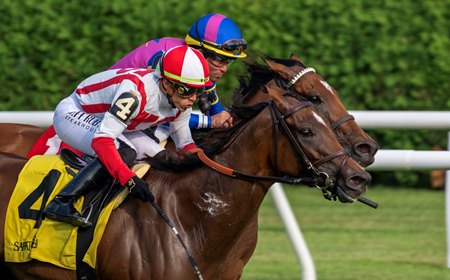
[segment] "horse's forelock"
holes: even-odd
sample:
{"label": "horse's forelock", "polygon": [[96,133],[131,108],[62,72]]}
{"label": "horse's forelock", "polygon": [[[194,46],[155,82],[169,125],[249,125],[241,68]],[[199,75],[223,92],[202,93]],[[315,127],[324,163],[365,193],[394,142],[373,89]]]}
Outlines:
{"label": "horse's forelock", "polygon": [[247,68],[247,75],[243,75],[239,77],[239,82],[240,86],[234,93],[233,98],[233,102],[239,101],[244,102],[252,96],[264,85],[271,80],[277,79],[277,74],[269,69],[267,65],[259,63],[255,60],[251,61],[244,62]]}
{"label": "horse's forelock", "polygon": [[265,58],[273,61],[279,64],[280,64],[284,65],[288,67],[299,66],[304,68],[308,67],[306,65],[299,61],[291,59],[286,59],[278,58],[268,57],[268,56]]}
{"label": "horse's forelock", "polygon": [[[240,86],[235,92],[233,96],[233,101],[238,100],[244,101],[250,97],[258,91],[260,87],[264,85],[271,80],[272,80],[281,88],[287,89],[287,81],[279,77],[277,73],[273,71],[265,64],[259,63],[255,60],[250,60],[243,62],[246,66],[248,74],[239,77],[239,82]],[[306,68],[306,65],[299,61],[291,59],[287,59],[275,58],[267,56],[264,56],[265,59],[270,60],[288,67],[292,67],[296,66]]]}

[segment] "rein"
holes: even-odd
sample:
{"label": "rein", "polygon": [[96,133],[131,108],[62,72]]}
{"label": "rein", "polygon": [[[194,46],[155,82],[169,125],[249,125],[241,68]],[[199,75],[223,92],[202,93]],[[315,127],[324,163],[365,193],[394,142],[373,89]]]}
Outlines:
{"label": "rein", "polygon": [[233,178],[246,179],[250,179],[272,181],[283,183],[292,184],[315,184],[318,182],[317,178],[313,177],[294,178],[286,177],[264,176],[253,175],[235,170],[220,164],[214,161],[207,156],[201,148],[194,148],[192,151],[197,154],[200,160],[206,165],[212,169],[220,173]]}
{"label": "rein", "polygon": [[[334,154],[326,156],[326,157],[317,161],[313,164],[307,157],[297,140],[295,138],[291,130],[286,123],[285,119],[295,113],[314,104],[308,101],[303,102],[285,113],[282,113],[273,101],[268,104],[274,124],[274,149],[276,154],[275,157],[275,166],[278,174],[278,143],[279,125],[284,130],[295,151],[300,157],[306,168],[312,172],[312,176],[310,177],[295,178],[284,176],[263,176],[253,175],[235,170],[220,164],[214,161],[207,156],[202,149],[196,147],[193,151],[205,165],[220,173],[230,177],[243,179],[262,180],[284,183],[291,184],[303,184],[317,187],[322,190],[324,197],[330,200],[331,198],[336,196],[335,184],[328,174],[318,171],[317,166],[341,156],[349,156],[345,150],[341,150]],[[346,159],[342,162],[345,163]]]}

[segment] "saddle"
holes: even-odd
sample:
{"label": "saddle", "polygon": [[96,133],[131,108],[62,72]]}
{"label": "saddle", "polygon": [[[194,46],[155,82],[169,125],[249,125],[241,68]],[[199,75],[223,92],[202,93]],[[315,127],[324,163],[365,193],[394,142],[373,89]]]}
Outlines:
{"label": "saddle", "polygon": [[[96,262],[96,249],[101,239],[111,212],[127,197],[128,191],[115,181],[98,189],[93,190],[78,200],[75,206],[82,215],[88,218],[94,225],[89,228],[79,228],[65,223],[44,219],[43,210],[47,204],[92,158],[88,157],[80,157],[71,151],[65,149],[58,155],[35,156],[29,160],[19,175],[18,182],[8,206],[5,228],[5,260],[9,262],[25,262],[36,259],[69,269],[77,271],[77,279],[95,279],[94,271]],[[138,166],[137,174],[142,177],[149,168],[149,164]]]}
{"label": "saddle", "polygon": [[83,155],[83,157],[81,157],[77,154],[71,150],[66,148],[62,148],[60,151],[60,156],[63,161],[69,166],[78,170],[82,169],[85,166],[90,162],[93,158],[87,155]]}
{"label": "saddle", "polygon": [[[99,216],[103,208],[115,198],[124,189],[118,183],[114,182],[108,186],[104,186],[99,190],[92,191],[85,195],[83,206],[82,205],[83,212],[88,210],[87,219],[92,222],[93,226],[89,228],[79,228],[78,230],[76,254],[77,254],[77,279],[95,279],[95,273],[93,268],[85,263],[83,259],[94,237],[95,226],[99,218]],[[80,170],[88,164],[93,158],[87,155],[80,156],[69,149],[64,148],[60,150],[60,157],[66,164],[75,169]],[[146,163],[135,164],[133,170],[140,178],[147,172],[150,167],[150,165]]]}

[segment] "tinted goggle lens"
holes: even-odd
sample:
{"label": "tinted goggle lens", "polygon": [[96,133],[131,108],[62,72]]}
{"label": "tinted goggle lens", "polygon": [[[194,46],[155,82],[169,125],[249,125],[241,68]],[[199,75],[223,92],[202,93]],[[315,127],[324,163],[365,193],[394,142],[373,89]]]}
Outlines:
{"label": "tinted goggle lens", "polygon": [[172,85],[178,95],[182,96],[180,97],[188,98],[195,94],[199,95],[203,93],[204,91],[204,87],[197,88],[189,87],[186,86],[181,84],[173,83],[172,81]]}
{"label": "tinted goggle lens", "polygon": [[244,51],[247,47],[247,42],[243,39],[233,39],[227,41],[221,45],[220,44],[221,49],[226,51],[228,52],[232,52],[235,54],[239,54]]}

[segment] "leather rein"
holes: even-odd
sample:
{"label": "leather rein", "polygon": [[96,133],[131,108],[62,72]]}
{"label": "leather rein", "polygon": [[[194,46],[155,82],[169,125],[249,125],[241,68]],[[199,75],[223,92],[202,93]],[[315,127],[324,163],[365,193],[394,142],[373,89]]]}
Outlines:
{"label": "leather rein", "polygon": [[[327,173],[318,171],[317,166],[341,156],[348,157],[342,161],[341,168],[350,155],[344,150],[340,150],[334,154],[329,155],[313,163],[309,160],[301,147],[300,143],[296,140],[293,133],[285,121],[288,117],[301,110],[314,105],[310,101],[305,101],[283,114],[273,101],[268,104],[273,122],[274,127],[274,131],[275,167],[279,176],[260,176],[238,171],[222,165],[212,160],[206,155],[202,149],[197,148],[192,152],[195,152],[203,163],[219,173],[235,178],[257,180],[263,180],[291,184],[301,184],[318,187],[323,193],[325,198],[330,199],[335,196],[335,184]],[[288,138],[293,148],[300,158],[307,169],[312,173],[310,177],[295,178],[286,176],[280,176],[278,168],[278,135],[280,126]],[[284,94],[299,99],[296,95],[289,93]]]}

